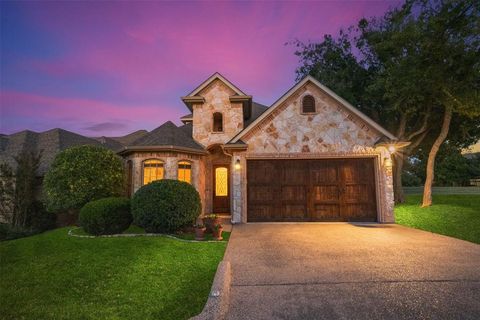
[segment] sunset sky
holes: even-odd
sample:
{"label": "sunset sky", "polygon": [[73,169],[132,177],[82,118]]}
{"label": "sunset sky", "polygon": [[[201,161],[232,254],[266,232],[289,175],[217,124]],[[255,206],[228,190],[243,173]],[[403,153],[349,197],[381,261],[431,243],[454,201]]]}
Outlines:
{"label": "sunset sky", "polygon": [[41,131],[59,127],[89,136],[111,136],[122,135],[138,129],[152,130],[168,119],[180,124],[178,118],[189,112],[180,99],[217,70],[258,102],[269,105],[293,85],[298,61],[293,48],[284,43],[297,39],[304,41],[321,39],[325,34],[336,34],[340,28],[355,24],[359,18],[382,15],[390,7],[397,6],[400,1],[258,2],[9,2],[1,1],[0,75],[0,133],[8,134],[25,129]]}

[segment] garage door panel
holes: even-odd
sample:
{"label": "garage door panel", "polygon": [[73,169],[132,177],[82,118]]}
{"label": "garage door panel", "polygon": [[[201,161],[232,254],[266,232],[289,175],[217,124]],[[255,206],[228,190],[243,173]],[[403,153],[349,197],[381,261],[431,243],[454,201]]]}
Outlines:
{"label": "garage door panel", "polygon": [[345,221],[376,221],[375,217],[376,215],[371,205],[367,203],[363,204],[348,204],[344,206],[342,211],[342,215]]}
{"label": "garage door panel", "polygon": [[317,204],[313,206],[314,211],[313,209],[312,215],[311,217],[313,221],[338,221],[341,219],[340,212],[340,206],[337,204]]}
{"label": "garage door panel", "polygon": [[346,185],[345,187],[344,200],[347,202],[367,202],[371,199],[370,192],[370,185],[368,184],[357,184],[353,185]]}
{"label": "garage door panel", "polygon": [[261,184],[270,184],[274,183],[277,178],[278,180],[278,169],[274,163],[261,161],[257,161],[249,163],[248,178],[247,176],[248,181],[254,184],[256,183]]}
{"label": "garage door panel", "polygon": [[252,202],[259,201],[263,202],[268,201],[274,201],[275,199],[275,189],[270,185],[261,185],[259,186],[249,186],[248,191],[248,196],[249,198]]}
{"label": "garage door panel", "polygon": [[315,185],[317,186],[313,186],[313,200],[316,202],[339,201],[340,194],[338,185],[327,185],[319,186]]}
{"label": "garage door panel", "polygon": [[298,202],[303,203],[306,201],[306,186],[304,185],[300,185],[298,186],[282,186],[281,189],[281,200],[284,201],[294,201]]}
{"label": "garage door panel", "polygon": [[298,204],[286,204],[282,206],[282,221],[303,221],[307,219],[307,209],[306,205]]}
{"label": "garage door panel", "polygon": [[253,222],[272,221],[276,221],[276,212],[278,217],[278,211],[271,205],[251,205],[251,207],[249,207],[249,215],[248,220]]}
{"label": "garage door panel", "polygon": [[313,184],[321,184],[336,183],[338,180],[338,171],[335,163],[321,163],[323,162],[318,163],[312,162],[310,166],[310,176]]}

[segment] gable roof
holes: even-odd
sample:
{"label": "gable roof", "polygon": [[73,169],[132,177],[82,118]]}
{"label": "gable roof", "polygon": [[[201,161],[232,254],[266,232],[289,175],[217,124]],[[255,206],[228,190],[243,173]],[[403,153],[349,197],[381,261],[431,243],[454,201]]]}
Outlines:
{"label": "gable roof", "polygon": [[237,94],[242,96],[247,94],[243,92],[231,82],[219,73],[215,71],[215,73],[203,82],[200,85],[187,95],[188,96],[194,96],[196,95],[207,86],[212,82],[217,79],[223,82]]}
{"label": "gable roof", "polygon": [[168,121],[160,126],[136,140],[132,143],[124,148],[120,153],[124,153],[130,151],[165,149],[179,149],[189,151],[205,152],[205,149],[194,140],[188,133],[188,128],[180,128],[170,121]]}
{"label": "gable roof", "polygon": [[235,143],[238,141],[250,131],[265,118],[300,88],[308,82],[311,82],[322,90],[332,98],[338,102],[348,110],[357,116],[383,135],[392,140],[398,140],[395,136],[385,129],[380,125],[363,113],[348,102],[339,96],[330,89],[322,84],[310,75],[308,75],[296,84],[275,102],[264,112],[244,129],[231,139],[230,143]]}

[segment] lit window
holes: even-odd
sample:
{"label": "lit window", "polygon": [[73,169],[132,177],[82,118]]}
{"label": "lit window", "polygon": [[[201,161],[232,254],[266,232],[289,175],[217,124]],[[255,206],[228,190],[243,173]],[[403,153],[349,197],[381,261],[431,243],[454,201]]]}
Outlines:
{"label": "lit window", "polygon": [[302,112],[305,113],[312,113],[316,112],[315,105],[315,99],[310,95],[308,95],[304,97],[302,103]]}
{"label": "lit window", "polygon": [[223,130],[223,117],[221,113],[217,112],[213,114],[213,132],[222,132]]}
{"label": "lit window", "polygon": [[178,163],[178,180],[183,181],[190,183],[191,183],[191,163],[190,163],[186,161],[182,161]]}
{"label": "lit window", "polygon": [[143,184],[145,185],[153,181],[160,180],[164,178],[164,166],[163,161],[151,159],[153,160],[148,160],[144,161],[143,166]]}
{"label": "lit window", "polygon": [[215,196],[228,196],[228,169],[224,167],[220,167],[215,169]]}

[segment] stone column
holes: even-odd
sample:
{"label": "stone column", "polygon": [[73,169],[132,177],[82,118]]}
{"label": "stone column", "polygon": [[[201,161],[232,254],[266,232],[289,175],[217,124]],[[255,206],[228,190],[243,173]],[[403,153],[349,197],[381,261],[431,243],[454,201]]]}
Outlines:
{"label": "stone column", "polygon": [[384,181],[384,201],[383,205],[384,209],[384,213],[383,218],[381,222],[386,223],[395,223],[394,212],[394,198],[393,175],[393,163],[391,155],[388,151],[384,151],[386,152],[382,152],[383,163],[382,168],[382,173]]}
{"label": "stone column", "polygon": [[133,192],[135,193],[142,185],[142,159],[136,156],[134,156],[130,159],[132,160],[133,170],[132,169],[133,175]]}
{"label": "stone column", "polygon": [[[232,223],[242,223],[242,207],[243,207],[242,203],[243,199],[242,194],[242,180],[243,182],[242,176],[245,169],[244,163],[242,163],[242,157],[238,155],[234,155],[232,158],[231,169],[232,167],[232,198],[231,203],[232,219]],[[240,168],[235,168],[238,159],[240,162]]]}
{"label": "stone column", "polygon": [[171,179],[176,180],[177,178],[177,172],[178,168],[177,163],[177,158],[171,157],[166,157],[164,165],[165,165],[164,169],[165,179]]}

